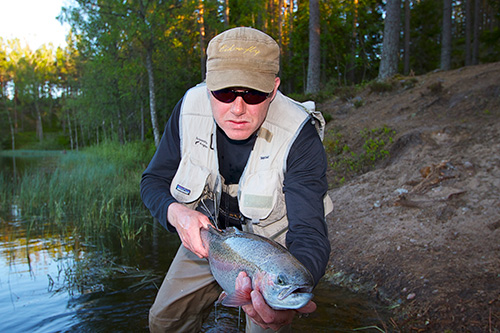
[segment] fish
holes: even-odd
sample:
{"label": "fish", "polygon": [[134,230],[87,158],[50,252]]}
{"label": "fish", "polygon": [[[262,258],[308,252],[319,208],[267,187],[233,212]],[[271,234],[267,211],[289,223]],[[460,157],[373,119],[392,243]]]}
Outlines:
{"label": "fish", "polygon": [[208,259],[211,272],[215,279],[222,288],[225,294],[220,301],[224,306],[237,307],[251,303],[250,293],[235,292],[235,282],[239,272],[244,271],[252,281],[252,289],[259,290],[267,304],[275,310],[298,309],[306,305],[313,297],[313,277],[304,265],[299,262],[285,247],[274,241],[259,235],[241,231],[235,228],[220,230],[211,227],[201,230],[202,243],[208,250]]}

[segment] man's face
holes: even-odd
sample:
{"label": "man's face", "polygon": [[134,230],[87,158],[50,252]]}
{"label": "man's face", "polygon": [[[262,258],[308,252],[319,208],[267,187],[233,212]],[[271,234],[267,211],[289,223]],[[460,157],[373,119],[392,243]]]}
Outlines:
{"label": "man's face", "polygon": [[[233,140],[243,140],[247,139],[260,128],[266,117],[270,104],[276,93],[280,83],[280,79],[276,77],[274,90],[270,93],[269,97],[259,104],[248,104],[243,100],[242,96],[237,96],[233,102],[225,103],[218,100],[210,93],[210,98],[213,115],[216,122],[229,138]],[[237,91],[243,91],[246,89],[242,88],[243,89],[234,89]]]}

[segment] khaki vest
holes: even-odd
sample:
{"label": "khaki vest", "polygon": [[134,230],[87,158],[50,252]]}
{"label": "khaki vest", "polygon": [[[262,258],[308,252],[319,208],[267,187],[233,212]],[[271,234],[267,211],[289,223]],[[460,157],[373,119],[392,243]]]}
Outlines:
{"label": "khaki vest", "polygon": [[[209,92],[203,83],[187,91],[183,101],[180,116],[180,134],[181,162],[171,185],[171,192],[176,200],[192,208],[197,207],[204,198],[219,203],[221,190],[227,191],[231,196],[237,196],[240,211],[246,219],[243,229],[275,240],[283,244],[288,225],[283,187],[284,175],[286,171],[286,160],[291,146],[312,112],[303,105],[285,96],[279,90],[270,106],[267,117],[260,129],[256,141],[238,185],[233,185],[223,188],[223,182],[219,173],[216,142],[216,124],[210,107]],[[325,217],[332,209],[332,203],[327,194],[325,200]],[[324,126],[324,121],[320,113],[319,115],[317,127]],[[307,106],[315,106],[310,101]]]}

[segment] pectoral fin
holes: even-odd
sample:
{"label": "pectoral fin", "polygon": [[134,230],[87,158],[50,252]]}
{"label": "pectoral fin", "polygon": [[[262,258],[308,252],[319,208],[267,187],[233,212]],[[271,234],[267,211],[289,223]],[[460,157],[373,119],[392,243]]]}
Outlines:
{"label": "pectoral fin", "polygon": [[236,290],[233,294],[226,294],[225,297],[219,297],[219,301],[221,301],[222,305],[229,307],[237,307],[249,304],[251,304],[251,298],[250,293],[246,293],[240,290]]}

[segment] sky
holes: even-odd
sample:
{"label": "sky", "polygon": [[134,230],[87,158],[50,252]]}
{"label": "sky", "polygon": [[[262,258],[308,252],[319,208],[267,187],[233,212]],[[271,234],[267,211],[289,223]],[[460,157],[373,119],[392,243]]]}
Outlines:
{"label": "sky", "polygon": [[66,45],[65,38],[69,28],[67,24],[63,26],[56,18],[61,12],[61,8],[69,3],[69,0],[0,0],[0,35],[4,40],[19,38],[23,46],[28,44],[32,50],[38,49],[43,44],[53,43],[54,47],[60,46],[65,47]]}

